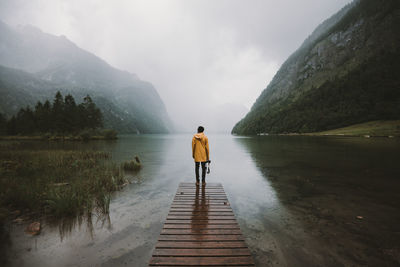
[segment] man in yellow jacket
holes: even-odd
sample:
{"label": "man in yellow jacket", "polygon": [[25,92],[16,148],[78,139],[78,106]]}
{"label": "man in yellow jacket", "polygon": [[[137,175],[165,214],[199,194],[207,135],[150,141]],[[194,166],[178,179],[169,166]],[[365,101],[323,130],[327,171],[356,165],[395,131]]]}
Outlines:
{"label": "man in yellow jacket", "polygon": [[202,171],[202,183],[205,184],[206,166],[206,162],[209,161],[209,145],[207,136],[204,133],[204,127],[200,126],[198,128],[198,133],[193,136],[192,143],[192,157],[194,158],[195,164],[196,185],[200,184],[199,183],[199,167],[201,163]]}

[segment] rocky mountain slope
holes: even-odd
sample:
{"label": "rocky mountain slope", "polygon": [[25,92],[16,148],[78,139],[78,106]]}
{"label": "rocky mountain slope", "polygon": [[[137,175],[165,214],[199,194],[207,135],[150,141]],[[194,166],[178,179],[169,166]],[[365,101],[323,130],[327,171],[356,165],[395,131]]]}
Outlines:
{"label": "rocky mountain slope", "polygon": [[398,74],[400,70],[400,2],[396,0],[360,0],[349,4],[333,16],[324,22],[307,38],[299,49],[286,60],[268,86],[259,97],[246,117],[236,124],[231,133],[240,134],[304,132],[322,131],[373,120],[400,118],[400,80]]}
{"label": "rocky mountain slope", "polygon": [[154,87],[150,83],[140,80],[136,75],[114,68],[98,57],[80,48],[63,36],[56,36],[45,33],[35,27],[27,26],[13,28],[0,21],[0,73],[0,112],[11,117],[18,109],[27,105],[34,105],[36,101],[54,97],[54,91],[60,90],[63,94],[70,93],[79,101],[84,95],[90,94],[104,114],[105,127],[114,129],[123,133],[164,133],[170,131],[171,124],[165,106]]}

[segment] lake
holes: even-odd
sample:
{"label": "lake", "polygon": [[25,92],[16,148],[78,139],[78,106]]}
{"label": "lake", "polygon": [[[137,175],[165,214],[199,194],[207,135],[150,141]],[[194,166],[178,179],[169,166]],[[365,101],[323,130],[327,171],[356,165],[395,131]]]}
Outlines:
{"label": "lake", "polygon": [[[222,183],[250,249],[258,266],[398,266],[400,262],[400,140],[393,138],[365,138],[286,136],[269,136],[243,137],[209,134],[211,171],[206,181]],[[7,246],[8,266],[147,266],[179,182],[194,182],[194,165],[191,155],[191,135],[125,135],[114,141],[104,141],[56,143],[32,142],[30,146],[46,146],[50,148],[79,149],[94,149],[111,152],[114,161],[121,162],[138,154],[144,168],[136,175],[129,175],[132,183],[114,195],[110,205],[109,219],[93,218],[93,229],[84,223],[76,223],[61,231],[60,227],[44,224],[41,234],[33,237],[24,234],[25,225],[14,224],[10,226],[10,240]]]}

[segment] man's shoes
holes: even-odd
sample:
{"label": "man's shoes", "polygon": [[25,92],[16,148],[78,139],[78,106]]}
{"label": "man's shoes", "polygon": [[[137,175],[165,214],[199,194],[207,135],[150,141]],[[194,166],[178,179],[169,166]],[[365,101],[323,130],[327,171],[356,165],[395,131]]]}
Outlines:
{"label": "man's shoes", "polygon": [[205,180],[202,180],[202,184],[205,185],[206,185],[206,184]]}
{"label": "man's shoes", "polygon": [[196,187],[197,186],[200,184],[198,180],[196,183]]}

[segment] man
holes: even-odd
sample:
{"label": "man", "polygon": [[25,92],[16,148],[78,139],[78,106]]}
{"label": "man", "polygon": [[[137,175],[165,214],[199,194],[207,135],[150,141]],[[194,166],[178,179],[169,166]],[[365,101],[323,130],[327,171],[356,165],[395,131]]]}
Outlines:
{"label": "man", "polygon": [[195,164],[196,185],[199,185],[199,167],[201,163],[202,171],[202,182],[205,186],[206,182],[205,183],[206,168],[206,162],[209,161],[209,148],[208,139],[206,135],[204,133],[204,127],[200,126],[199,126],[197,131],[198,133],[193,136],[192,143],[192,157],[194,158]]}

